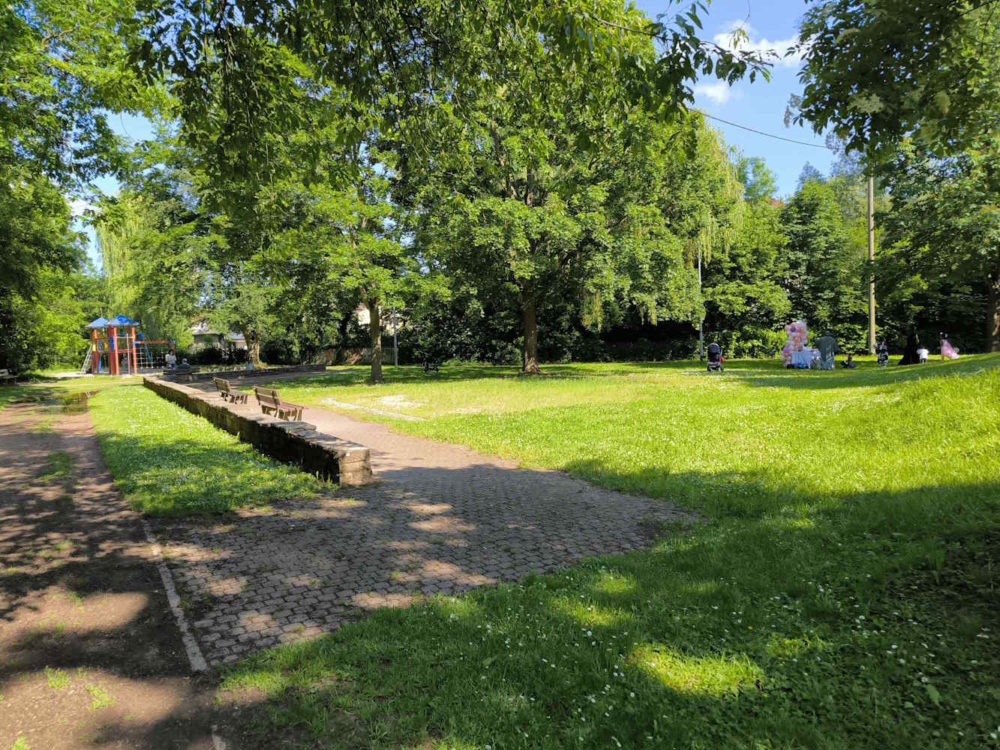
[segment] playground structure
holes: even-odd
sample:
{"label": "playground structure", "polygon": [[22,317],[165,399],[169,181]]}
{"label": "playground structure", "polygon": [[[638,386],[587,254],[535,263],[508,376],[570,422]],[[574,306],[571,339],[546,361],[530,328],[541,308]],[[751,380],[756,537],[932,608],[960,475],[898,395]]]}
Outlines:
{"label": "playground structure", "polygon": [[81,369],[81,373],[120,375],[136,375],[141,372],[163,367],[165,363],[165,356],[170,346],[169,342],[157,340],[146,340],[142,332],[140,323],[123,315],[118,315],[110,320],[100,317],[88,324],[91,343]]}

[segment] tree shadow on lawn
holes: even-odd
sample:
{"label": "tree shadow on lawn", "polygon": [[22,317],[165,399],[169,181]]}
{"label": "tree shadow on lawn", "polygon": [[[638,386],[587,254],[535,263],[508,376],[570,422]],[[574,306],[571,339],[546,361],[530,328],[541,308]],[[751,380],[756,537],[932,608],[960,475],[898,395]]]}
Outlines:
{"label": "tree shadow on lawn", "polygon": [[[588,562],[564,572],[434,601],[403,611],[383,611],[320,640],[257,654],[236,667],[226,678],[224,697],[262,689],[270,696],[241,730],[243,747],[269,747],[288,729],[299,731],[297,747],[360,747],[441,742],[455,746],[529,747],[973,747],[985,745],[995,727],[1000,660],[994,642],[1000,609],[996,596],[1000,535],[996,530],[999,482],[822,497],[787,495],[773,513],[710,523],[664,541],[649,551]],[[775,491],[764,479],[756,491]]]}
{"label": "tree shadow on lawn", "polygon": [[[149,549],[137,518],[101,486],[100,470],[90,462],[95,450],[89,435],[33,432],[26,424],[39,413],[35,406],[23,422],[10,418],[0,448],[0,667],[0,746],[9,747],[20,734],[33,747],[211,747],[211,726],[220,711],[212,704],[213,680],[194,682],[154,564],[143,552]],[[72,458],[70,476],[55,485],[40,475],[55,448]],[[81,486],[84,471],[94,481]]]}

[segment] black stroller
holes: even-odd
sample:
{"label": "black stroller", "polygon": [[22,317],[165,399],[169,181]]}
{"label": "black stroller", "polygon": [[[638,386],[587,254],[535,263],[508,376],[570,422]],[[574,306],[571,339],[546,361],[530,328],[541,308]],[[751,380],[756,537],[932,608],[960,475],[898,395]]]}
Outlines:
{"label": "black stroller", "polygon": [[889,351],[886,343],[884,340],[879,343],[876,350],[877,360],[877,366],[881,368],[886,368],[889,363]]}
{"label": "black stroller", "polygon": [[725,359],[722,353],[721,345],[713,342],[708,345],[707,350],[707,371],[711,372],[715,371],[719,372],[723,372]]}

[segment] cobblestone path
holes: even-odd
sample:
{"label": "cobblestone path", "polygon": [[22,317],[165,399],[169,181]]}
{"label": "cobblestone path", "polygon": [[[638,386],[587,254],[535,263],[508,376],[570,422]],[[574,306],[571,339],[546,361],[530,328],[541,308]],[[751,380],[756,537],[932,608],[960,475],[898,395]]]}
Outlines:
{"label": "cobblestone path", "polygon": [[[323,409],[306,409],[304,419],[328,433],[369,446],[377,482],[367,487],[342,489],[314,501],[291,500],[263,510],[245,510],[223,520],[162,521],[154,524],[190,612],[198,639],[210,663],[231,662],[251,650],[317,635],[377,607],[405,606],[425,595],[448,594],[563,568],[586,557],[621,553],[648,545],[659,525],[692,518],[669,504],[601,489],[558,472],[523,470],[512,463],[451,445],[398,434],[381,425],[361,422]],[[252,403],[238,409],[256,413],[257,405]]]}

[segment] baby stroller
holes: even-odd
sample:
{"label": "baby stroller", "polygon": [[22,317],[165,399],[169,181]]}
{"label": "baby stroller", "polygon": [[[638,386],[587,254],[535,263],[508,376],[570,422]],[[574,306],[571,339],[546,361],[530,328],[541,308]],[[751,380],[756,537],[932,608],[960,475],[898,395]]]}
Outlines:
{"label": "baby stroller", "polygon": [[724,364],[725,360],[722,354],[722,350],[719,344],[713,342],[707,346],[707,371],[711,372],[715,371],[724,372]]}
{"label": "baby stroller", "polygon": [[877,359],[877,366],[881,368],[886,368],[889,363],[889,351],[886,343],[883,340],[877,347],[876,351]]}

